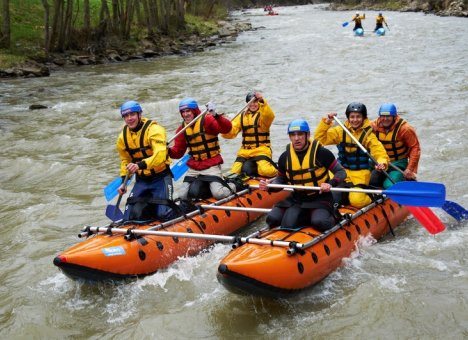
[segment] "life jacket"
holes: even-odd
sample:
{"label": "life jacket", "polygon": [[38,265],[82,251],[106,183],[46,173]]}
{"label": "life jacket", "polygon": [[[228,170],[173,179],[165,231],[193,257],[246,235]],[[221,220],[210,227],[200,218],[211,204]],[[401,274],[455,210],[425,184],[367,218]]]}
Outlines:
{"label": "life jacket", "polygon": [[[338,152],[338,158],[340,162],[343,167],[350,170],[354,170],[369,169],[369,156],[359,148],[359,146],[353,142],[347,142],[347,134],[343,129],[343,135],[341,144],[337,144]],[[363,130],[358,140],[362,146],[363,141],[371,131],[371,126],[366,126]]]}
{"label": "life jacket", "polygon": [[[158,124],[153,121],[146,118],[142,118],[143,125],[140,130],[135,134],[137,134],[136,138],[132,138],[130,130],[126,124],[123,129],[123,139],[125,146],[125,151],[128,152],[132,160],[132,163],[137,163],[153,155],[153,151],[149,143],[148,133],[148,129],[151,124]],[[153,168],[149,169],[143,169],[137,171],[137,175],[144,178],[147,177],[153,177],[161,173],[167,169],[167,164],[163,163]]]}
{"label": "life jacket", "polygon": [[[286,176],[292,185],[315,186],[319,186],[324,182],[329,181],[329,176],[328,169],[321,165],[316,158],[318,148],[320,147],[320,143],[315,140],[309,142],[309,146],[301,164],[295,150],[290,143],[286,148],[287,153],[286,162]],[[318,195],[318,191],[304,191],[300,194],[308,196]]]}
{"label": "life jacket", "polygon": [[218,139],[217,135],[211,135],[206,133],[204,129],[204,121],[206,116],[201,117],[203,118],[197,120],[195,124],[185,130],[185,136],[190,155],[194,160],[199,161],[208,159],[212,158],[220,153],[220,148]]}
{"label": "life jacket", "polygon": [[379,131],[375,132],[378,139],[383,145],[389,157],[391,162],[394,161],[408,158],[408,148],[403,142],[396,140],[399,131],[402,125],[407,122],[401,118],[395,125],[393,129],[388,133],[381,132]]}
{"label": "life jacket", "polygon": [[258,111],[251,114],[246,113],[242,114],[240,122],[241,122],[242,136],[242,147],[246,149],[251,149],[256,148],[262,145],[270,146],[270,132],[260,132],[260,127],[258,123],[260,116],[260,112]]}
{"label": "life jacket", "polygon": [[376,19],[376,24],[382,24],[384,20],[384,17],[382,16],[377,16]]}

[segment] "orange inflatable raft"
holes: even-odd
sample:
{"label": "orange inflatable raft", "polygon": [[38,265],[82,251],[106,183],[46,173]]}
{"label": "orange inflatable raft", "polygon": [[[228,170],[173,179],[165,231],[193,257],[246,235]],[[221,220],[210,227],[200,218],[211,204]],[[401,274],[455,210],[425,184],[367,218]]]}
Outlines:
{"label": "orange inflatable raft", "polygon": [[312,286],[323,279],[339,267],[344,257],[348,257],[356,247],[356,243],[361,236],[371,235],[377,240],[404,221],[409,216],[409,210],[391,200],[383,198],[359,210],[347,208],[340,210],[345,217],[340,223],[325,233],[321,233],[313,228],[309,227],[293,230],[272,229],[259,237],[263,239],[272,240],[270,245],[262,245],[250,243],[246,243],[231,251],[221,262],[218,268],[218,279],[225,287],[233,292],[272,297],[286,297]]}
{"label": "orange inflatable raft", "polygon": [[[89,236],[86,240],[57,255],[52,262],[69,277],[94,281],[127,279],[148,275],[168,266],[182,256],[193,255],[212,244],[212,240],[146,235],[136,235],[127,231],[133,229],[144,230],[208,234],[227,235],[235,233],[261,216],[261,212],[207,210],[192,212],[182,217],[163,223],[155,222],[143,225],[133,224],[113,224],[103,227],[87,227],[79,236]],[[270,208],[276,203],[287,196],[287,192],[268,193],[260,190],[245,189],[237,194],[216,202],[212,200],[204,203],[208,204],[237,207],[255,207]],[[247,184],[258,184],[258,180],[250,179]]]}

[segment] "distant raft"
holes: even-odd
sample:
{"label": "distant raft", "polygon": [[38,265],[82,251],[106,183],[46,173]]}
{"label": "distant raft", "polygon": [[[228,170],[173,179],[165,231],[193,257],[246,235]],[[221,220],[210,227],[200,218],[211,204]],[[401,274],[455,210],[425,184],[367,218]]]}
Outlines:
{"label": "distant raft", "polygon": [[[225,235],[233,234],[262,216],[262,212],[206,210],[208,211],[196,210],[186,215],[164,223],[157,222],[145,223],[113,223],[103,227],[86,227],[79,236],[88,238],[84,241],[60,253],[54,258],[53,263],[65,274],[74,279],[81,279],[89,281],[111,281],[141,277],[155,273],[159,270],[167,267],[180,257],[195,254],[211,245],[214,241],[209,240],[148,235],[136,235],[125,231],[143,230]],[[257,190],[245,189],[227,198],[217,201],[211,199],[202,202],[206,204],[248,208],[252,207],[269,208],[287,196],[288,192],[284,191],[273,193]],[[260,179],[250,179],[245,183],[258,185]]]}
{"label": "distant raft", "polygon": [[354,30],[354,35],[357,36],[364,36],[364,30],[361,28],[356,28],[358,29]]}
{"label": "distant raft", "polygon": [[321,233],[312,227],[305,227],[292,230],[279,228],[273,229],[260,237],[261,239],[281,241],[289,246],[263,245],[247,243],[232,250],[219,264],[217,278],[228,290],[237,293],[278,298],[290,296],[314,285],[322,280],[341,265],[343,259],[351,254],[356,248],[356,243],[360,237],[371,235],[377,240],[402,223],[409,216],[409,210],[389,199],[382,198],[359,210],[348,207],[339,210],[345,217],[341,222],[325,233]]}
{"label": "distant raft", "polygon": [[386,32],[387,31],[383,28],[380,28],[375,31],[376,35],[380,36],[384,36]]}

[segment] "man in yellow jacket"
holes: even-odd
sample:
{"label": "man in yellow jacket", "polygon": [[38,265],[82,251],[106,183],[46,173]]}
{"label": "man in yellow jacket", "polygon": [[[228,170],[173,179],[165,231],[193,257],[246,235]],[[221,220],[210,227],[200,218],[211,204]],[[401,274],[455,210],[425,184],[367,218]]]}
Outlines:
{"label": "man in yellow jacket", "polygon": [[[326,117],[321,120],[315,132],[315,139],[324,145],[331,145],[336,144],[338,148],[338,158],[342,166],[346,169],[347,177],[346,181],[348,186],[355,187],[365,187],[369,185],[370,177],[371,173],[369,163],[369,155],[363,152],[360,148],[344,130],[341,126],[332,127],[334,117],[338,113],[328,113]],[[388,165],[389,159],[385,149],[381,143],[373,133],[369,120],[367,118],[367,109],[365,104],[354,102],[349,104],[346,110],[346,114],[347,120],[344,125],[353,135],[369,152],[377,162],[374,166],[376,170],[386,170]],[[361,208],[371,203],[371,199],[366,193],[353,192],[349,194],[349,202],[353,207]],[[334,192],[335,202],[347,204],[345,200],[342,202],[340,193]]]}
{"label": "man in yellow jacket", "polygon": [[232,124],[232,128],[230,132],[221,136],[227,139],[233,139],[242,131],[242,145],[237,154],[237,157],[232,167],[231,172],[237,174],[243,173],[248,176],[255,177],[259,176],[266,177],[274,177],[277,173],[277,167],[272,158],[272,154],[270,138],[270,127],[275,117],[276,116],[266,100],[260,92],[249,92],[246,97],[246,102],[249,103],[247,110],[233,120]]}
{"label": "man in yellow jacket", "polygon": [[[125,124],[117,140],[116,147],[121,160],[120,175],[124,179],[127,174],[136,174],[136,182],[128,198],[123,220],[147,220],[158,219],[163,221],[175,217],[173,211],[169,206],[173,197],[173,187],[172,176],[169,166],[170,162],[166,144],[166,130],[154,121],[142,117],[143,110],[137,101],[127,101],[121,107],[120,112]],[[124,182],[117,190],[121,196],[127,191]]]}
{"label": "man in yellow jacket", "polygon": [[365,12],[362,16],[358,13],[360,12],[356,12],[355,16],[350,20],[353,21],[354,21],[355,25],[353,29],[353,31],[355,31],[359,28],[363,29],[362,24],[362,19],[363,21],[366,17],[365,16]]}
{"label": "man in yellow jacket", "polygon": [[384,16],[383,17],[382,13],[379,13],[377,17],[376,15],[376,25],[374,31],[375,33],[378,29],[383,28],[383,24],[385,24],[387,27],[388,29],[388,26]]}

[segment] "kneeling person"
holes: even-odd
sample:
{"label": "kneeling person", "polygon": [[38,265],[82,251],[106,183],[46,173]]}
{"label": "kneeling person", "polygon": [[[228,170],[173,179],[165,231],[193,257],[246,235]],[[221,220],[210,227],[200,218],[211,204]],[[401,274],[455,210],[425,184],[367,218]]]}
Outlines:
{"label": "kneeling person", "polygon": [[201,113],[197,103],[192,97],[181,101],[179,105],[179,111],[183,119],[183,124],[176,130],[176,134],[183,129],[195,119],[198,119],[194,124],[186,128],[184,132],[178,135],[175,139],[174,146],[169,148],[169,156],[176,159],[182,157],[185,153],[188,147],[190,158],[186,163],[189,168],[179,193],[179,198],[184,200],[189,199],[202,199],[213,197],[217,200],[228,196],[232,193],[236,192],[236,185],[233,183],[227,183],[223,178],[221,167],[223,163],[218,138],[218,133],[225,133],[230,131],[232,126],[231,122],[224,117],[222,113],[217,113],[214,103],[207,103],[207,109],[208,113],[201,117],[197,118]]}
{"label": "kneeling person", "polygon": [[[288,127],[289,138],[291,142],[278,160],[278,176],[271,180],[260,182],[260,189],[268,190],[267,184],[287,184],[320,187],[320,191],[306,190],[296,190],[286,199],[278,203],[267,216],[266,220],[270,228],[280,225],[284,228],[291,228],[303,226],[312,226],[321,231],[329,230],[336,222],[333,204],[333,197],[330,191],[332,186],[336,186],[343,182],[346,177],[345,169],[337,161],[332,152],[321,146],[319,142],[310,139],[310,129],[306,120],[298,119],[292,121]],[[330,180],[329,171],[335,176]]]}
{"label": "kneeling person", "polygon": [[[167,155],[166,140],[166,131],[163,127],[152,120],[142,117],[143,110],[137,101],[127,101],[121,107],[120,114],[126,124],[118,136],[116,146],[121,160],[120,173],[123,180],[127,174],[136,174],[136,182],[128,198],[123,220],[146,220],[157,219],[165,221],[175,217],[174,210],[170,208],[172,200],[173,188],[172,178],[169,166],[170,162]],[[123,195],[127,190],[123,182],[118,189],[119,194]]]}

